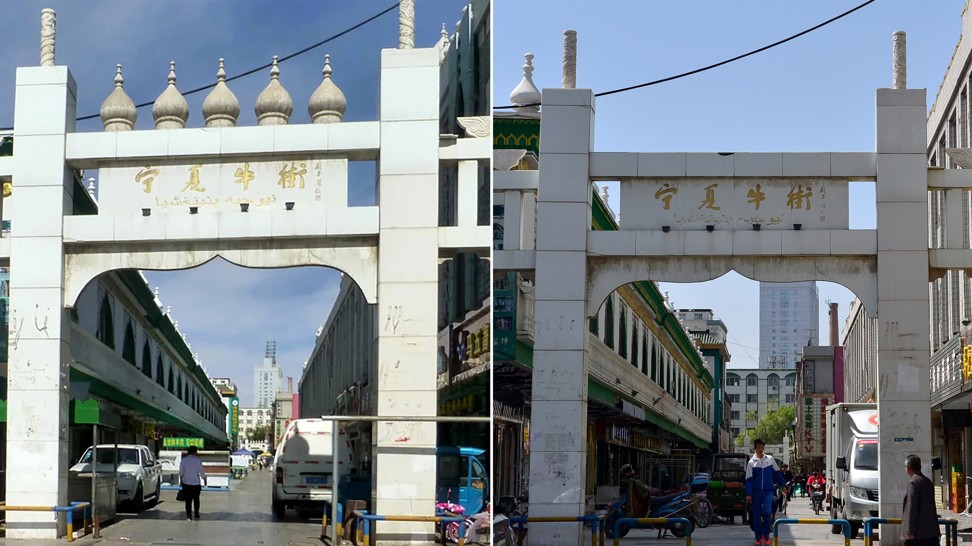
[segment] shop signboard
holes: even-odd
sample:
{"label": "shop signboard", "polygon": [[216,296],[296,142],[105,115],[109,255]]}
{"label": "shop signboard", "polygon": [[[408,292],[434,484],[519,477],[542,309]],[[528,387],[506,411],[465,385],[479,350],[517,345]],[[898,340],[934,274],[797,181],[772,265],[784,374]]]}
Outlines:
{"label": "shop signboard", "polygon": [[171,448],[184,449],[193,446],[201,449],[204,445],[204,442],[203,438],[188,437],[167,437],[162,439],[162,447],[165,449]]}
{"label": "shop signboard", "polygon": [[516,326],[515,322],[516,312],[516,273],[509,272],[500,276],[494,281],[493,302],[493,353],[495,361],[511,361],[516,359]]}

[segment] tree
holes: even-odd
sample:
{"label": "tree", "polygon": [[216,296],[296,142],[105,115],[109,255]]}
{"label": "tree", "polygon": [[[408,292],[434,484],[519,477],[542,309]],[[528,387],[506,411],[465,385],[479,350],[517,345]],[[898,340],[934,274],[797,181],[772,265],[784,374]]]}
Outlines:
{"label": "tree", "polygon": [[261,425],[254,427],[247,430],[247,437],[250,441],[261,442],[265,441],[267,432],[268,429],[266,425]]}
{"label": "tree", "polygon": [[792,430],[795,414],[794,406],[782,406],[775,410],[765,413],[758,421],[755,429],[750,429],[746,432],[751,442],[758,438],[769,444],[775,444],[782,443],[784,435]]}

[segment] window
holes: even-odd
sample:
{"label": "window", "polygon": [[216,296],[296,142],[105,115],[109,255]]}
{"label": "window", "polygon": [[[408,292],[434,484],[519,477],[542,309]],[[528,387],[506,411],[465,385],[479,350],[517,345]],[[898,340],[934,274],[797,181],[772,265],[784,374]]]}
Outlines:
{"label": "window", "polygon": [[627,344],[628,336],[627,327],[626,310],[624,306],[622,306],[620,312],[619,333],[618,354],[623,358],[627,359],[628,355],[628,348]]}
{"label": "window", "polygon": [[112,311],[107,293],[102,300],[101,306],[99,312],[99,320],[96,335],[97,339],[112,349],[115,349],[114,331]]}
{"label": "window", "polygon": [[142,373],[147,377],[151,377],[151,369],[152,369],[150,348],[148,342],[143,345],[142,364]]}
{"label": "window", "polygon": [[727,378],[726,382],[727,386],[739,386],[740,384],[740,379],[738,376],[732,375],[728,375]]}
{"label": "window", "polygon": [[758,395],[756,394],[747,394],[747,403],[757,403],[758,401]]}
{"label": "window", "polygon": [[794,395],[792,394],[786,394],[785,397],[785,402],[789,404],[792,404],[794,401]]}
{"label": "window", "polygon": [[129,322],[126,328],[124,339],[122,354],[123,359],[136,367],[135,344],[133,328],[131,322]]}
{"label": "window", "polygon": [[156,382],[161,386],[165,387],[164,376],[164,370],[163,366],[162,357],[159,353],[156,364]]}
{"label": "window", "polygon": [[750,374],[752,375],[747,376],[747,386],[751,387],[759,385],[758,384],[758,379],[756,375]]}
{"label": "window", "polygon": [[730,394],[729,397],[729,401],[732,403],[739,403],[740,401],[740,395],[738,394]]}
{"label": "window", "polygon": [[614,349],[614,311],[613,296],[609,296],[607,300],[605,314],[605,328],[604,343],[610,348]]}
{"label": "window", "polygon": [[173,367],[170,363],[168,375],[168,386],[167,390],[172,394],[175,394],[174,373]]}
{"label": "window", "polygon": [[730,418],[733,420],[739,420],[740,418],[740,411],[732,411],[731,414]]}

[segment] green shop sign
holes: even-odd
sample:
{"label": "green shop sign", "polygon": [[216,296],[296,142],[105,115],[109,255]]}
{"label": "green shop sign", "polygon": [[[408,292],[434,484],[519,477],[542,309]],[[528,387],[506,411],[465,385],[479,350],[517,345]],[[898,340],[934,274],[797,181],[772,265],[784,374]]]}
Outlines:
{"label": "green shop sign", "polygon": [[204,444],[203,438],[168,437],[163,438],[163,448],[187,448],[191,446],[194,446],[198,448],[203,448]]}

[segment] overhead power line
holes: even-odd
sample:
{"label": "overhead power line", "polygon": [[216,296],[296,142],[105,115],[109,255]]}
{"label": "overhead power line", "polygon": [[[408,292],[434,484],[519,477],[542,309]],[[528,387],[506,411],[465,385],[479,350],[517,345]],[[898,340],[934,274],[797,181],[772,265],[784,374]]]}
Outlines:
{"label": "overhead power line", "polygon": [[[713,69],[773,48],[805,35],[832,23],[863,8],[877,0],[868,0],[859,5],[819,24],[786,38],[762,47],[734,57],[703,67],[660,79],[622,88],[596,93],[595,97],[608,96],[671,81]],[[509,105],[494,107],[494,109],[509,109],[521,107],[528,107],[541,106],[540,103],[521,105]]]}
{"label": "overhead power line", "polygon": [[[398,7],[400,3],[396,3],[376,14],[342,31],[316,43],[293,53],[278,58],[277,63],[282,63],[326,44],[350,33],[390,12]],[[233,81],[253,74],[264,70],[271,67],[273,63],[267,63],[262,65],[227,78],[226,82]],[[217,84],[214,83],[192,89],[181,94],[186,96],[214,88]],[[75,121],[83,121],[99,117],[100,113],[93,114],[79,117]],[[148,101],[136,105],[136,109],[153,105],[155,101]],[[14,128],[0,128],[0,131],[10,131]]]}

